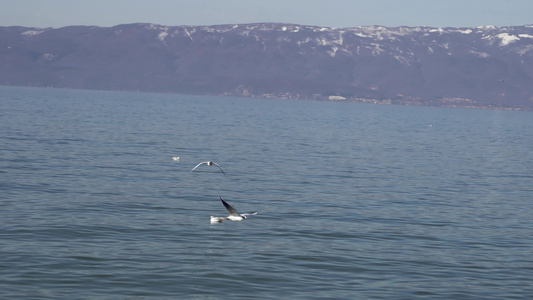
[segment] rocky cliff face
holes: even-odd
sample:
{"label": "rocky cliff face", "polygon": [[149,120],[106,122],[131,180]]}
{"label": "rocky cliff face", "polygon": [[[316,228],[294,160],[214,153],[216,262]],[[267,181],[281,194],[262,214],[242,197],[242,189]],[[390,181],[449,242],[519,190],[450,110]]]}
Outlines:
{"label": "rocky cliff face", "polygon": [[391,28],[375,26],[337,29],[289,24],[260,23],[256,24],[205,26],[180,26],[172,27],[149,24],[128,24],[108,28],[79,26],[50,29],[15,27],[0,27],[0,85],[10,85],[158,92],[333,100],[423,105],[533,109],[533,26],[457,28],[403,27]]}

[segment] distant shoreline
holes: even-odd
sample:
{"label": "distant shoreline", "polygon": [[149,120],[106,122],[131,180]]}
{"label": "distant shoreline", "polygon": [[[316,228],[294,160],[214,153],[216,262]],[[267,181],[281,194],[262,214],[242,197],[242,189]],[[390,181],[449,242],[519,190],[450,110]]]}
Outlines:
{"label": "distant shoreline", "polygon": [[120,90],[109,90],[87,89],[66,88],[56,87],[23,86],[7,85],[0,85],[3,88],[19,88],[42,89],[68,90],[79,91],[110,92],[138,93],[172,95],[179,95],[205,97],[214,96],[214,97],[262,99],[269,100],[277,100],[281,101],[285,100],[300,101],[308,101],[331,102],[343,103],[364,104],[387,105],[410,106],[445,108],[458,108],[469,109],[492,110],[515,111],[520,111],[531,112],[533,109],[529,109],[517,107],[506,107],[484,106],[469,105],[453,104],[443,105],[439,103],[431,104],[425,104],[420,100],[413,101],[405,100],[395,100],[385,99],[381,100],[375,99],[358,98],[354,99],[330,100],[325,98],[301,97],[276,97],[269,95],[251,95],[245,96],[241,95],[221,94],[192,94],[165,92],[150,92],[142,91]]}

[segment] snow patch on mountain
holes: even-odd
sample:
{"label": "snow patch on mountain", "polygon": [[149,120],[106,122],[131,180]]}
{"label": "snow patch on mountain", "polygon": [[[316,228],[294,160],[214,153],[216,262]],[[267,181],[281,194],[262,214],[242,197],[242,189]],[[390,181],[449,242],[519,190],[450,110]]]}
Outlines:
{"label": "snow patch on mountain", "polygon": [[517,35],[521,38],[533,38],[533,35],[527,34],[519,34]]}
{"label": "snow patch on mountain", "polygon": [[34,36],[42,33],[46,30],[30,30],[20,33],[24,36]]}
{"label": "snow patch on mountain", "polygon": [[338,47],[334,46],[330,49],[332,50],[327,51],[328,53],[331,57],[335,57],[336,54],[338,49],[339,49]]}
{"label": "snow patch on mountain", "polygon": [[467,29],[465,30],[457,30],[457,32],[464,34],[471,34],[473,31],[471,29]]}
{"label": "snow patch on mountain", "polygon": [[500,45],[505,46],[516,41],[520,40],[521,39],[517,36],[508,34],[509,33],[501,33],[495,36],[500,39]]}
{"label": "snow patch on mountain", "polygon": [[482,58],[486,58],[490,56],[488,53],[475,51],[473,50],[471,50],[468,52],[474,55]]}
{"label": "snow patch on mountain", "polygon": [[521,56],[522,56],[530,51],[533,51],[533,45],[528,45],[524,47],[520,49],[519,49],[517,53]]}

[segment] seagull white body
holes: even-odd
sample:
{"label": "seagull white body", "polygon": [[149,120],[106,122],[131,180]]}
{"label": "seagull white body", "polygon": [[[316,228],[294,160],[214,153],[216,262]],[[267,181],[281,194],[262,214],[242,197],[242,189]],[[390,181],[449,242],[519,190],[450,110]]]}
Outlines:
{"label": "seagull white body", "polygon": [[[228,212],[229,212],[229,214],[226,218],[227,220],[236,221],[241,221],[247,218],[246,216],[249,215],[254,215],[258,213],[256,212],[243,214],[239,214],[235,208],[230,205],[220,197],[220,199]],[[211,217],[212,219],[214,218],[212,217]]]}
{"label": "seagull white body", "polygon": [[179,161],[180,158],[177,156],[171,158],[175,161]]}
{"label": "seagull white body", "polygon": [[223,217],[219,217],[211,216],[210,219],[210,223],[213,224],[217,223],[221,223],[226,219]]}
{"label": "seagull white body", "polygon": [[203,161],[205,162],[201,162],[194,167],[191,171],[191,172],[193,171],[201,165],[203,164],[207,164],[209,166],[216,165],[221,171],[225,176],[225,173],[220,166],[220,165],[214,162],[210,161]]}

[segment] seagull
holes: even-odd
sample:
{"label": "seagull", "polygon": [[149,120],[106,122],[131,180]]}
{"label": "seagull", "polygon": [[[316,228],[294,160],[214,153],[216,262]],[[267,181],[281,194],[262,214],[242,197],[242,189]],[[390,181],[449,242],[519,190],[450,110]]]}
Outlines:
{"label": "seagull", "polygon": [[223,217],[219,217],[211,216],[210,219],[210,223],[213,224],[217,223],[221,223],[226,219]]}
{"label": "seagull", "polygon": [[[226,202],[220,196],[220,199],[225,207],[229,213],[229,216],[226,217],[227,220],[236,221],[241,221],[247,218],[246,216],[249,215],[255,215],[258,213],[256,212],[243,214],[239,214],[235,208],[234,208]],[[224,218],[220,217],[215,217],[211,216],[211,223],[213,223],[213,220],[218,220],[215,222],[222,222],[222,220],[219,220]]]}
{"label": "seagull", "polygon": [[203,164],[207,164],[209,166],[215,165],[221,170],[224,175],[225,175],[225,173],[220,166],[220,165],[214,162],[210,161],[204,161],[206,162],[201,162],[192,169],[191,172],[195,170],[198,167]]}
{"label": "seagull", "polygon": [[177,156],[175,156],[171,158],[175,161],[179,161],[181,159]]}

